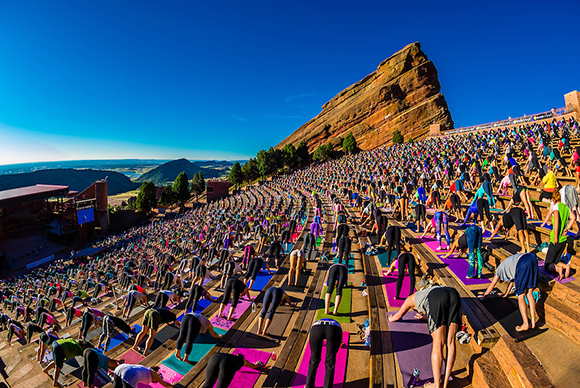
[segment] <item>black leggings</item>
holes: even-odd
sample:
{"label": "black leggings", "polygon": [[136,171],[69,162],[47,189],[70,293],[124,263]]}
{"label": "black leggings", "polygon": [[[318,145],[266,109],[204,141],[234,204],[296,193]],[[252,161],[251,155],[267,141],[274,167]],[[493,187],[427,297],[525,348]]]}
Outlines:
{"label": "black leggings", "polygon": [[174,280],[174,275],[172,274],[174,273],[168,272],[165,274],[163,286],[161,288],[165,290],[171,289],[170,288]]}
{"label": "black leggings", "polygon": [[241,293],[237,290],[235,286],[239,279],[229,279],[224,288],[223,298],[221,303],[225,306],[232,299],[231,307],[235,308],[239,301]]}
{"label": "black leggings", "polygon": [[44,331],[41,326],[32,323],[28,323],[26,330],[26,336],[27,342],[30,342],[31,338],[34,333],[43,333]]}
{"label": "black leggings", "polygon": [[165,308],[167,304],[169,301],[169,296],[164,293],[160,292],[159,292],[156,297],[154,304],[154,307],[157,308]]}
{"label": "black leggings", "polygon": [[204,289],[201,285],[193,285],[191,288],[189,297],[185,307],[185,309],[186,313],[190,309],[194,312],[196,311],[197,305],[199,301],[203,295]]}
{"label": "black leggings", "polygon": [[485,215],[485,221],[490,221],[491,219],[491,215],[490,211],[489,202],[485,199],[480,197],[477,201],[477,206],[479,215],[481,216],[481,220],[483,221]]}
{"label": "black leggings", "polygon": [[264,296],[262,310],[260,314],[260,318],[265,318],[267,313],[267,319],[272,320],[274,315],[277,308],[281,303],[284,292],[281,288],[275,287],[270,287],[266,292]]}
{"label": "black leggings", "polygon": [[200,331],[201,327],[201,323],[198,318],[191,314],[185,314],[181,323],[180,332],[176,344],[176,350],[180,351],[185,343],[184,355],[188,355],[192,352],[193,344]]}
{"label": "black leggings", "polygon": [[413,255],[409,253],[404,253],[399,255],[398,262],[398,276],[396,284],[396,298],[399,299],[403,281],[405,273],[405,269],[407,266],[410,279],[410,288],[409,295],[412,295],[415,287],[415,260]]}
{"label": "black leggings", "polygon": [[216,388],[228,388],[236,372],[241,368],[238,361],[239,357],[228,353],[217,353],[211,357],[206,367],[205,382],[202,388],[213,388],[217,381]]}
{"label": "black leggings", "polygon": [[323,388],[332,388],[335,372],[336,356],[340,348],[342,341],[342,327],[333,325],[314,325],[310,331],[310,335],[309,342],[311,353],[305,388],[315,388],[315,379],[321,358],[323,343],[326,338],[325,378]]}
{"label": "black leggings", "polygon": [[92,314],[91,314],[88,310],[83,313],[82,319],[81,332],[82,337],[86,337],[93,322],[94,318]]}
{"label": "black leggings", "polygon": [[421,204],[419,204],[415,206],[415,210],[416,218],[417,222],[423,221],[424,223],[426,215],[426,210],[425,205]]}
{"label": "black leggings", "polygon": [[94,378],[98,368],[99,361],[99,357],[94,349],[89,348],[84,350],[83,355],[84,360],[82,372],[82,380],[85,386],[92,386],[94,383]]}
{"label": "black leggings", "polygon": [[397,247],[396,248],[397,256],[401,254],[401,232],[400,227],[396,226],[390,226],[385,233],[385,236],[387,245],[387,249],[388,265],[391,261],[391,257],[393,246]]}
{"label": "black leggings", "polygon": [[247,280],[251,279],[255,281],[258,275],[263,264],[263,260],[259,257],[255,257],[250,260],[248,267],[248,269],[246,273],[245,278]]}
{"label": "black leggings", "polygon": [[220,253],[220,258],[219,262],[218,267],[220,270],[223,269],[224,264],[226,263],[229,257],[229,251],[225,249]]}
{"label": "black leggings", "polygon": [[328,285],[326,293],[328,294],[332,294],[334,290],[335,284],[338,277],[338,284],[336,287],[336,295],[341,297],[343,288],[346,283],[348,276],[348,270],[346,266],[341,264],[333,264],[329,270],[328,281]]}
{"label": "black leggings", "polygon": [[351,240],[350,238],[345,236],[338,241],[338,257],[339,261],[342,265],[343,257],[344,257],[346,263],[348,263],[351,251]]}
{"label": "black leggings", "polygon": [[432,199],[434,206],[438,209],[439,209],[441,200],[439,191],[436,190],[432,192]]}
{"label": "black leggings", "polygon": [[458,194],[454,193],[452,193],[450,197],[450,200],[452,205],[452,209],[461,213],[461,200]]}

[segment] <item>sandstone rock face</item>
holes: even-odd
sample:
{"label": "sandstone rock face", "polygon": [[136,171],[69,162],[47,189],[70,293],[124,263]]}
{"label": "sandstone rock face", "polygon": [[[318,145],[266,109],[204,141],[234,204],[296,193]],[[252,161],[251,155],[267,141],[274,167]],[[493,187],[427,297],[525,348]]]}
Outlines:
{"label": "sandstone rock face", "polygon": [[416,42],[407,46],[381,63],[375,71],[360,81],[344,90],[324,105],[321,113],[299,128],[276,147],[281,148],[290,143],[297,147],[301,141],[305,141],[311,153],[318,146],[330,142],[337,151],[341,146],[344,137],[351,131],[362,151],[391,144],[393,132],[398,129],[403,135],[406,142],[410,138],[417,140],[425,138],[428,134],[430,124],[441,124],[445,130],[452,128],[453,124],[444,96],[440,92],[440,85],[436,68],[420,48],[420,44]]}

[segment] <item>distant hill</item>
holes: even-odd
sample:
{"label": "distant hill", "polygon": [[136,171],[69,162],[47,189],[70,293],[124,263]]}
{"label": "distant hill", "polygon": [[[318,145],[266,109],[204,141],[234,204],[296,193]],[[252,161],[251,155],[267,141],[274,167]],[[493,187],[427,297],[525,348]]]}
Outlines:
{"label": "distant hill", "polygon": [[223,175],[222,171],[218,171],[211,169],[202,168],[196,164],[189,161],[189,160],[183,158],[172,161],[163,164],[142,175],[134,181],[141,183],[147,181],[152,181],[157,186],[163,186],[170,182],[173,182],[181,172],[185,172],[189,180],[193,179],[193,175],[201,171],[205,179],[206,178],[211,178]]}
{"label": "distant hill", "polygon": [[139,184],[133,182],[125,175],[114,171],[83,169],[46,169],[28,173],[4,175],[0,175],[0,190],[4,190],[33,185],[40,184],[67,185],[72,190],[82,191],[96,181],[107,177],[108,185],[108,195],[114,195],[133,190],[139,187]]}

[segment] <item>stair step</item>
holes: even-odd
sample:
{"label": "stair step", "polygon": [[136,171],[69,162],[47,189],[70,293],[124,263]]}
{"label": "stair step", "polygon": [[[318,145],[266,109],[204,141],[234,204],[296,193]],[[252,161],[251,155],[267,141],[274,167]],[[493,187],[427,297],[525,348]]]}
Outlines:
{"label": "stair step", "polygon": [[544,305],[546,323],[547,323],[567,336],[580,345],[580,313],[566,304],[555,298],[548,297]]}
{"label": "stair step", "polygon": [[503,335],[492,349],[492,351],[513,388],[551,388],[553,385],[542,366],[537,359],[529,349],[523,342],[516,343],[515,340],[508,335]]}
{"label": "stair step", "polygon": [[512,388],[509,381],[497,359],[491,351],[486,352],[475,361],[473,369],[472,381],[471,383],[473,387],[490,388]]}

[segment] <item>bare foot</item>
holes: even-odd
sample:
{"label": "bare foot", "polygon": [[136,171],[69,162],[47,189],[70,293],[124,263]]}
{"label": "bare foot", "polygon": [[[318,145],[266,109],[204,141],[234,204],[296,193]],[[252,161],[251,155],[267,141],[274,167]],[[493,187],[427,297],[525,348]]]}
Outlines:
{"label": "bare foot", "polygon": [[399,320],[395,318],[395,314],[391,315],[390,314],[388,318],[389,322],[393,322]]}
{"label": "bare foot", "polygon": [[427,388],[435,387],[437,386],[433,383],[429,382],[430,383],[427,383],[422,387]]}
{"label": "bare foot", "polygon": [[560,266],[556,266],[556,272],[558,273],[560,280],[563,279],[563,268]]}
{"label": "bare foot", "polygon": [[178,360],[183,361],[184,361],[182,357],[181,357],[179,353],[181,352],[177,351],[175,354],[175,356]]}
{"label": "bare foot", "polygon": [[568,266],[567,265],[564,278],[568,278],[570,275],[571,268],[572,267]]}
{"label": "bare foot", "polygon": [[137,345],[137,344],[133,346],[132,349],[133,350],[138,353],[139,353],[139,349]]}
{"label": "bare foot", "polygon": [[520,325],[522,326],[517,326],[516,325],[515,330],[519,332],[523,332],[529,330],[530,326],[529,327],[529,322],[525,322],[527,323]]}

